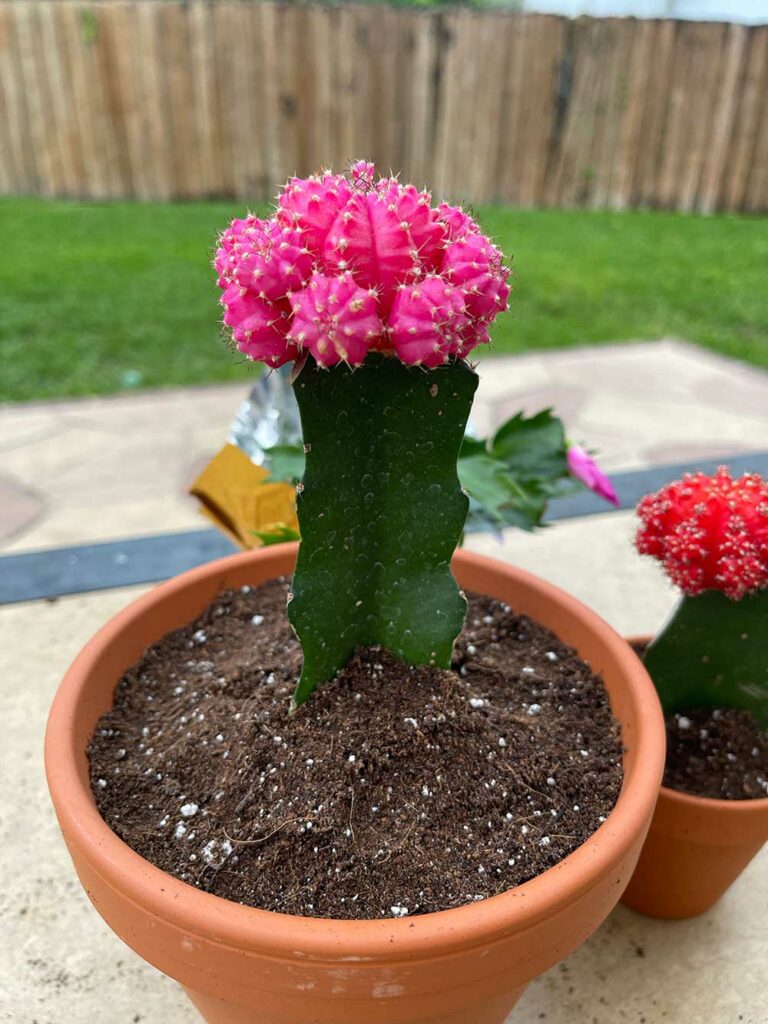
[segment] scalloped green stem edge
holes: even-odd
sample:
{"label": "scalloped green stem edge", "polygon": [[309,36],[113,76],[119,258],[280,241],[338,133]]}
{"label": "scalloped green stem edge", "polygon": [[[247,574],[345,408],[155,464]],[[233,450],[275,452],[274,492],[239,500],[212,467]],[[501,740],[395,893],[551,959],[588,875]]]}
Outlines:
{"label": "scalloped green stem edge", "polygon": [[665,712],[669,714],[692,709],[722,707],[748,710],[763,727],[768,727],[768,589],[734,601],[718,591],[711,590],[695,597],[683,597],[668,623],[646,650],[643,661],[658,690]]}
{"label": "scalloped green stem edge", "polygon": [[457,460],[478,379],[466,362],[458,360],[431,370],[403,365],[400,361],[375,352],[358,369],[340,365],[321,370],[310,357],[293,384],[301,418],[306,458],[304,476],[296,491],[301,540],[287,613],[303,649],[303,667],[294,696],[294,707],[304,702],[318,685],[332,678],[360,646],[381,645],[409,664],[449,668],[453,644],[466,616],[466,601],[451,572],[450,563],[465,523],[469,503],[457,476]]}

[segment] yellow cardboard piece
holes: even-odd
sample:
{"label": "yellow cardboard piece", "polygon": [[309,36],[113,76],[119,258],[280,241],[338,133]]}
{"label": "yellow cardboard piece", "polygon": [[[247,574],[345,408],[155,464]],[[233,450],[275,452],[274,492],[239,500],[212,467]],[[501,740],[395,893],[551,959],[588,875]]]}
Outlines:
{"label": "yellow cardboard piece", "polygon": [[211,461],[190,487],[190,493],[201,501],[201,512],[241,548],[250,549],[263,546],[255,531],[266,532],[284,525],[298,531],[294,486],[284,482],[268,482],[268,471],[252,462],[242,450],[228,443]]}

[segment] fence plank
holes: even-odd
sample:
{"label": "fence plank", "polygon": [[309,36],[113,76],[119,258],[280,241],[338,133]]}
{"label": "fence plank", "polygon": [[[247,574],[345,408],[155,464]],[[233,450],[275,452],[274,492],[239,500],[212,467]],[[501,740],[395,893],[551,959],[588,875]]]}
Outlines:
{"label": "fence plank", "polygon": [[614,209],[623,209],[632,204],[633,171],[638,161],[645,108],[650,85],[649,78],[653,74],[654,58],[652,46],[654,23],[649,21],[629,22],[627,63],[625,100],[616,142],[616,148],[606,202]]}
{"label": "fence plank", "polygon": [[263,77],[263,89],[259,107],[262,128],[261,137],[265,153],[265,168],[268,184],[267,200],[274,198],[279,185],[282,181],[278,150],[278,127],[280,116],[277,68],[278,59],[275,11],[273,5],[261,4],[257,6],[259,31],[262,42]]}
{"label": "fence plank", "polygon": [[151,0],[135,5],[138,28],[138,44],[144,56],[140,72],[142,87],[142,105],[145,115],[146,144],[151,155],[151,183],[149,187],[154,199],[168,199],[174,195],[174,167],[169,105],[163,72],[164,54],[162,16],[162,4]]}
{"label": "fence plank", "polygon": [[393,62],[394,81],[392,114],[393,120],[391,168],[394,171],[410,181],[412,177],[409,162],[409,143],[412,135],[410,125],[413,115],[414,80],[415,22],[407,10],[396,10],[395,29],[396,51]]}
{"label": "fence plank", "polygon": [[368,148],[359,155],[371,160],[385,173],[398,171],[395,142],[395,91],[397,87],[396,71],[397,61],[397,11],[390,7],[377,9],[371,7],[366,11],[367,33],[367,44],[369,48],[370,80],[369,106],[367,116],[370,127]]}
{"label": "fence plank", "polygon": [[623,22],[617,19],[606,19],[603,23],[603,38],[601,47],[600,68],[597,80],[593,134],[585,191],[593,208],[605,206],[609,192],[613,162],[617,145],[627,65],[627,58],[625,50],[625,35],[622,31]]}
{"label": "fence plank", "polygon": [[[237,138],[236,109],[233,39],[236,28],[233,20],[234,6],[226,4],[214,4],[211,9],[212,31],[215,60],[215,116],[218,128],[218,148],[217,175],[219,188],[223,194],[239,196],[236,180]],[[275,155],[278,150],[278,141],[275,137]]]}
{"label": "fence plank", "polygon": [[58,179],[57,194],[76,195],[78,191],[78,170],[72,148],[68,127],[71,114],[63,50],[57,31],[56,4],[44,3],[38,6],[38,73],[42,75],[45,82],[47,97],[48,132],[58,168]]}
{"label": "fence plank", "polygon": [[114,191],[116,195],[135,195],[135,187],[133,179],[134,163],[131,158],[132,141],[129,137],[127,107],[130,103],[121,72],[125,68],[127,44],[130,40],[130,29],[126,38],[126,24],[122,16],[125,12],[121,5],[108,4],[99,11],[99,27],[97,39],[99,75],[106,113],[105,128],[112,136]]}
{"label": "fence plank", "polygon": [[438,185],[441,193],[465,201],[473,201],[471,186],[473,155],[473,136],[478,116],[478,97],[475,87],[477,68],[481,62],[477,60],[478,18],[476,12],[466,9],[458,9],[445,16],[449,53],[442,74],[443,96],[439,111],[440,155],[442,180],[438,174]]}
{"label": "fence plank", "polygon": [[259,32],[258,9],[251,4],[231,5],[228,13],[229,31],[231,36],[230,69],[232,90],[229,111],[230,118],[234,187],[236,196],[252,205],[267,198],[268,175],[262,138],[262,125],[259,107],[259,97],[262,91],[264,71],[263,42]]}
{"label": "fence plank", "polygon": [[0,5],[0,95],[2,99],[3,122],[0,129],[3,146],[4,160],[8,169],[6,178],[8,191],[21,193],[34,192],[39,187],[34,159],[34,150],[29,131],[29,121],[25,94],[21,86],[21,75],[19,65],[19,50],[17,40],[16,8],[6,5]]}
{"label": "fence plank", "polygon": [[279,91],[278,152],[278,166],[281,177],[304,173],[310,169],[300,167],[299,127],[300,123],[300,100],[298,90],[298,47],[297,36],[302,30],[301,23],[303,12],[296,7],[277,7],[276,12],[276,43]]}
{"label": "fence plank", "polygon": [[47,129],[48,114],[45,76],[41,75],[38,63],[38,6],[30,3],[15,5],[16,39],[20,85],[26,98],[29,134],[35,154],[39,192],[43,195],[55,195],[61,185],[56,158]]}
{"label": "fence plank", "polygon": [[[15,167],[13,161],[13,155],[11,150],[9,117],[3,83],[3,75],[0,67],[0,194],[9,194],[22,190],[17,184]],[[0,66],[5,58],[4,49],[4,22],[3,13],[0,9]]]}
{"label": "fence plank", "polygon": [[354,12],[347,8],[333,10],[334,31],[331,38],[332,56],[332,85],[334,100],[331,116],[333,147],[333,170],[340,170],[354,158],[356,143],[356,125],[355,116],[357,89],[357,80],[360,70],[355,59],[356,26]]}
{"label": "fence plank", "polygon": [[[194,105],[193,76],[189,65],[190,45],[187,8],[174,4],[163,3],[158,13],[162,27],[165,55],[162,80],[164,84],[167,106],[167,122],[171,138],[170,157],[174,185],[173,194],[181,198],[188,198],[201,193],[199,157],[195,127],[196,113]],[[243,34],[240,30],[235,37],[238,41]]]}
{"label": "fence plank", "polygon": [[[550,16],[528,17],[531,21],[535,43],[533,49],[537,59],[532,70],[533,87],[529,92],[532,108],[528,131],[530,149],[523,164],[520,185],[520,202],[527,207],[543,203],[547,172],[551,153],[556,136],[558,103],[558,89],[560,85],[561,64],[566,35],[566,20]],[[525,153],[526,138],[520,138],[519,143]]]}
{"label": "fence plank", "polygon": [[521,145],[519,125],[523,98],[526,93],[524,86],[524,63],[526,27],[532,22],[522,15],[516,15],[507,19],[504,31],[505,64],[499,85],[501,96],[501,108],[498,133],[499,139],[495,172],[496,188],[496,197],[501,203],[519,203],[519,185],[522,162],[526,152]]}
{"label": "fence plank", "polygon": [[436,135],[433,174],[434,186],[439,194],[445,196],[452,190],[452,168],[451,163],[453,126],[456,126],[460,92],[458,76],[461,59],[460,45],[460,30],[459,16],[456,11],[449,11],[442,17],[441,26],[442,58],[438,98],[436,106]]}
{"label": "fence plank", "polygon": [[656,201],[662,207],[673,208],[684,169],[687,139],[690,127],[687,106],[690,78],[693,65],[693,26],[689,23],[677,23],[675,32],[674,55],[672,63],[672,79],[668,96],[667,117],[664,130],[661,165],[656,188]]}
{"label": "fence plank", "polygon": [[718,206],[738,104],[740,77],[749,33],[745,25],[728,25],[721,78],[718,84],[711,136],[703,172],[699,208],[706,213],[711,212]]}
{"label": "fence plank", "polygon": [[311,20],[313,49],[314,89],[313,145],[310,158],[310,166],[312,170],[323,167],[330,167],[334,161],[335,151],[333,134],[332,113],[334,100],[333,85],[332,49],[331,45],[332,23],[322,8],[312,8],[312,16]]}
{"label": "fence plank", "polygon": [[725,39],[725,27],[721,23],[695,25],[693,33],[692,79],[689,89],[687,108],[689,130],[682,173],[679,183],[679,190],[674,203],[675,208],[687,211],[694,210],[711,145],[712,117],[717,101]]}
{"label": "fence plank", "polygon": [[[761,88],[762,104],[760,118],[756,125],[755,140],[745,197],[743,206],[745,211],[752,213],[768,209],[768,60],[763,49],[762,84]],[[768,26],[763,31],[768,32]]]}
{"label": "fence plank", "polygon": [[738,109],[726,169],[723,190],[723,204],[726,210],[740,210],[744,207],[750,171],[754,157],[762,108],[766,105],[766,77],[768,73],[768,27],[759,27],[751,31],[748,43]]}
{"label": "fence plank", "polygon": [[87,69],[84,49],[93,42],[84,40],[85,26],[82,11],[70,4],[58,4],[57,9],[59,35],[62,41],[68,75],[68,87],[70,95],[71,127],[77,138],[78,167],[81,175],[78,191],[81,195],[96,198],[103,196],[97,165],[97,124],[92,116]]}
{"label": "fence plank", "polygon": [[411,92],[410,96],[411,110],[407,125],[406,153],[405,162],[409,178],[422,187],[431,183],[431,165],[435,142],[435,122],[436,82],[440,23],[437,16],[426,13],[413,20],[413,44]]}
{"label": "fence plank", "polygon": [[504,15],[494,14],[487,17],[478,18],[476,22],[476,38],[477,54],[482,54],[482,59],[475,59],[472,63],[475,72],[471,90],[475,105],[474,116],[467,116],[472,130],[470,147],[470,165],[467,181],[467,193],[474,202],[492,202],[496,196],[496,169],[498,160],[499,140],[497,132],[489,130],[489,126],[500,123],[502,113],[501,105],[504,93],[496,85],[503,78],[506,59],[506,40],[504,30],[507,20]]}
{"label": "fence plank", "polygon": [[154,155],[147,144],[146,114],[142,81],[143,59],[138,32],[138,20],[134,9],[127,5],[114,5],[110,13],[112,39],[120,42],[113,46],[114,73],[115,87],[119,94],[123,128],[124,149],[122,155],[128,162],[127,176],[131,183],[131,193],[133,197],[146,201],[154,196],[150,182],[151,166],[154,161]]}
{"label": "fence plank", "polygon": [[[611,124],[606,140],[608,151],[604,148],[606,169],[601,181],[600,205],[619,210],[627,205],[626,193],[629,177],[626,171],[628,161],[626,154],[633,152],[632,143],[637,138],[644,100],[643,89],[634,90],[633,73],[639,78],[638,70],[633,63],[638,47],[638,39],[642,40],[642,31],[647,23],[623,20],[617,25],[618,41],[614,58],[610,116]],[[593,195],[593,206],[598,205]]]}
{"label": "fence plank", "polygon": [[97,198],[116,198],[129,194],[129,183],[122,177],[118,142],[119,122],[119,110],[113,93],[108,20],[108,10],[106,6],[94,5],[80,8],[79,38],[80,44],[79,54],[75,59],[82,63],[87,100],[87,117],[91,120],[93,135],[93,171]]}
{"label": "fence plank", "polygon": [[567,206],[581,205],[588,197],[592,172],[591,157],[595,128],[596,109],[599,97],[600,71],[604,55],[605,26],[600,22],[580,19],[573,28],[573,83],[568,102],[555,173],[549,198],[551,203]]}
{"label": "fence plank", "polygon": [[640,131],[637,160],[632,177],[632,190],[633,202],[643,205],[657,206],[663,161],[665,133],[669,109],[670,92],[673,75],[675,51],[676,24],[671,21],[653,22],[651,49],[653,56],[647,80],[647,87]]}

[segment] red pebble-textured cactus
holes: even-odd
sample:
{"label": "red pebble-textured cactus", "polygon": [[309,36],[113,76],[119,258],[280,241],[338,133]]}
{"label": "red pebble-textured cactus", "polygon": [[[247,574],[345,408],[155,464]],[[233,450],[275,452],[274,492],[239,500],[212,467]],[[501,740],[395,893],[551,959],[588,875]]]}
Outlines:
{"label": "red pebble-textured cactus", "polygon": [[746,474],[735,480],[725,467],[713,475],[694,474],[670,484],[641,500],[637,510],[641,523],[636,539],[638,552],[658,558],[672,581],[688,596],[695,596],[706,590],[716,590],[737,601],[749,593],[768,588],[768,485],[758,474]]}
{"label": "red pebble-textured cactus", "polygon": [[371,349],[390,353],[409,365],[438,366],[454,357],[465,358],[477,345],[489,343],[489,324],[508,306],[509,274],[501,254],[464,210],[444,203],[434,209],[431,195],[391,178],[377,178],[372,164],[361,161],[352,166],[349,177],[328,173],[306,179],[292,178],[281,193],[275,217],[265,221],[253,216],[233,221],[220,238],[215,261],[227,324],[240,351],[275,367],[310,351],[319,365],[361,365]]}

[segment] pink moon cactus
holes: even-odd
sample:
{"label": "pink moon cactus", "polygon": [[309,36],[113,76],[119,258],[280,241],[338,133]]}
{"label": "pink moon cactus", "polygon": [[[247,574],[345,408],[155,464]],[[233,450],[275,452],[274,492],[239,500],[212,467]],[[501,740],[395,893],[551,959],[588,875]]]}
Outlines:
{"label": "pink moon cactus", "polygon": [[319,366],[361,366],[370,350],[396,355],[404,364],[434,367],[468,355],[477,345],[489,342],[488,327],[509,302],[509,272],[498,249],[462,209],[445,204],[433,208],[431,195],[391,178],[376,178],[373,164],[357,162],[348,176],[327,173],[305,179],[291,178],[280,195],[275,215],[266,221],[253,216],[234,220],[219,239],[215,262],[227,326],[241,352],[274,368],[310,352]]}

